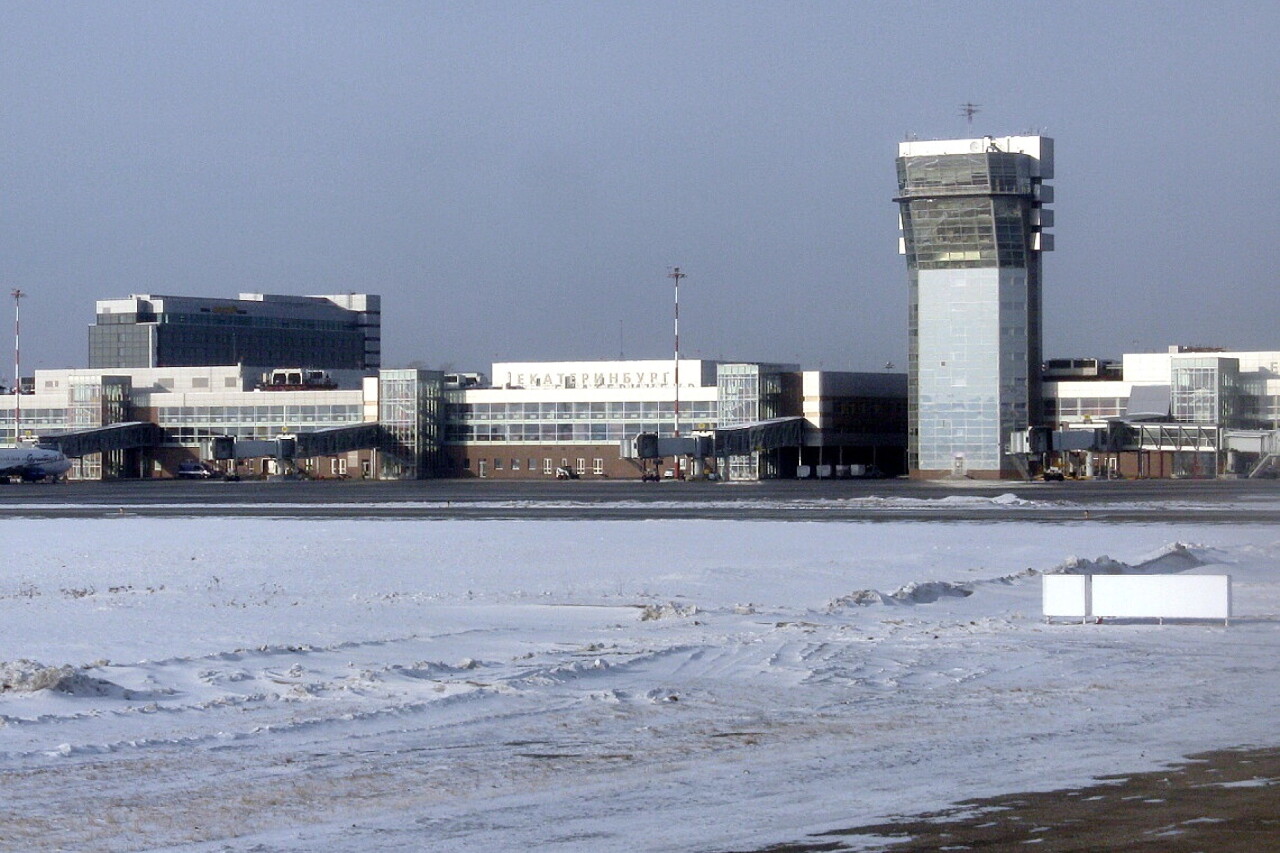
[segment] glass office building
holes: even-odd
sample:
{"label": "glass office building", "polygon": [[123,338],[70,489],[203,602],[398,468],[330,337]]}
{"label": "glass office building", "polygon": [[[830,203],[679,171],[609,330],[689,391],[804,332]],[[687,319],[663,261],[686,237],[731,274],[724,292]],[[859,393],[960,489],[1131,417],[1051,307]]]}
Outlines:
{"label": "glass office building", "polygon": [[1041,252],[1053,248],[1043,229],[1053,224],[1044,205],[1053,199],[1043,181],[1052,177],[1053,145],[1047,137],[1032,136],[901,142],[897,164],[901,232],[900,250],[907,258],[909,287],[908,464],[914,477],[953,475],[996,478],[1017,473],[1007,455],[1009,436],[1039,421],[1041,345]]}
{"label": "glass office building", "polygon": [[355,293],[331,296],[287,296],[267,294],[241,294],[238,300],[180,296],[144,295],[97,301],[95,325],[89,327],[89,368],[98,369],[240,365],[268,369],[291,366],[336,370],[373,371],[381,367],[380,296]]}

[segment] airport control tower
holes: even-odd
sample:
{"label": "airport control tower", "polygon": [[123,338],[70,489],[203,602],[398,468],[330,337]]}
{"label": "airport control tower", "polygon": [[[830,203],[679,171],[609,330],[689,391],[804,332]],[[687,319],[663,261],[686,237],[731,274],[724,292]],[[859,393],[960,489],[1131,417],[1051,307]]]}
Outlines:
{"label": "airport control tower", "polygon": [[901,232],[900,251],[907,259],[909,291],[909,468],[913,477],[966,476],[980,479],[1018,476],[1008,452],[1009,436],[1039,421],[1041,349],[1041,253],[1052,249],[1052,237],[1043,231],[1052,225],[1052,188],[1043,183],[1053,177],[1053,140],[1040,135],[901,142],[897,166]]}

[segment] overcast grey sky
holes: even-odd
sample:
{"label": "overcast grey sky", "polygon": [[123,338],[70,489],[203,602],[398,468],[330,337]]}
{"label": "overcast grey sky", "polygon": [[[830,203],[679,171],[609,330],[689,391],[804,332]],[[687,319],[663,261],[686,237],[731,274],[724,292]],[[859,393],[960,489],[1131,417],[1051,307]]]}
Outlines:
{"label": "overcast grey sky", "polygon": [[897,251],[894,159],[900,138],[969,136],[959,104],[982,104],[972,132],[1002,135],[1038,129],[1056,138],[1056,251],[1045,257],[1046,356],[1105,355],[1182,343],[1280,350],[1280,290],[1277,286],[1280,3],[539,2],[449,3],[2,2],[0,25],[0,285],[29,292],[22,304],[23,368],[84,366],[94,299],[141,293],[193,294],[371,292],[384,295],[384,362],[485,370],[495,360],[668,357],[671,347],[671,265],[681,265],[682,346],[690,357],[799,361],[812,368],[869,369],[906,362],[905,266]]}

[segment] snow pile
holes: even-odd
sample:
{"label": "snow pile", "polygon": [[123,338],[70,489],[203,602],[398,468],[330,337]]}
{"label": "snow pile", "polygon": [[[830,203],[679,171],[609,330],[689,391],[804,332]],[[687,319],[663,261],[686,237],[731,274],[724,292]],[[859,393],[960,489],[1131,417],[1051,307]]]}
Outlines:
{"label": "snow pile", "polygon": [[1010,507],[1015,506],[1031,506],[1036,505],[1036,501],[1022,499],[1011,493],[1004,493],[995,497],[955,495],[937,499],[936,503],[952,506],[958,505],[967,507],[986,506]]}
{"label": "snow pile", "polygon": [[849,606],[865,606],[888,603],[884,594],[874,589],[862,589],[829,601],[827,605],[827,612],[832,613]]}
{"label": "snow pile", "polygon": [[677,617],[689,617],[697,614],[698,608],[694,605],[681,605],[674,602],[668,602],[661,605],[649,604],[642,606],[640,610],[640,621],[646,621]]}
{"label": "snow pile", "polygon": [[0,693],[32,693],[47,690],[75,696],[115,696],[127,698],[126,693],[119,686],[107,681],[88,676],[82,671],[69,665],[47,666],[29,659],[21,659],[13,661],[0,661]]}
{"label": "snow pile", "polygon": [[1105,555],[1092,560],[1073,556],[1047,572],[1054,574],[1174,574],[1206,565],[1210,561],[1206,552],[1176,541],[1166,546],[1147,558],[1133,564],[1115,560]]}
{"label": "snow pile", "polygon": [[963,598],[973,594],[973,587],[965,583],[934,581],[917,582],[912,581],[887,594],[871,589],[865,589],[831,600],[826,607],[828,614],[849,606],[866,606],[876,604],[932,604],[944,598],[953,597]]}
{"label": "snow pile", "polygon": [[972,594],[972,588],[966,584],[932,581],[920,583],[911,582],[890,593],[890,598],[903,603],[920,604],[933,603],[944,597],[966,597]]}

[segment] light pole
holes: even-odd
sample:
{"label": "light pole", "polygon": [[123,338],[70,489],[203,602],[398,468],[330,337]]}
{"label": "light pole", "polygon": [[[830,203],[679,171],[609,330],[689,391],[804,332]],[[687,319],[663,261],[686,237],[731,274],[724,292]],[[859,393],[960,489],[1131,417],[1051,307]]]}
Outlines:
{"label": "light pole", "polygon": [[19,448],[21,412],[21,390],[20,363],[20,300],[26,295],[21,289],[15,288],[11,292],[15,305],[14,342],[15,349],[14,354],[14,386],[13,391],[15,396],[14,419],[14,447]]}
{"label": "light pole", "polygon": [[[674,378],[675,386],[674,409],[674,438],[680,438],[680,355],[679,332],[679,288],[680,280],[688,276],[675,266],[668,275],[674,282]],[[675,479],[682,479],[679,456],[676,455],[673,474]]]}

